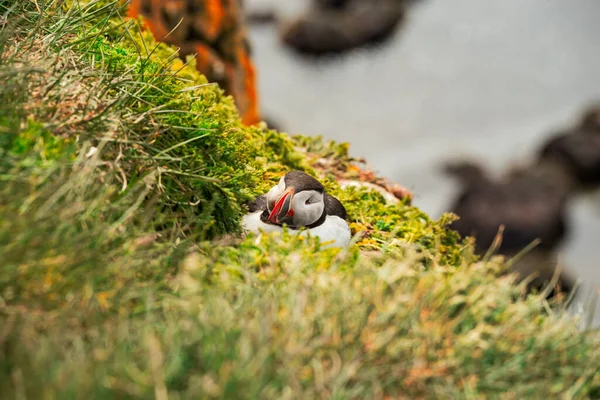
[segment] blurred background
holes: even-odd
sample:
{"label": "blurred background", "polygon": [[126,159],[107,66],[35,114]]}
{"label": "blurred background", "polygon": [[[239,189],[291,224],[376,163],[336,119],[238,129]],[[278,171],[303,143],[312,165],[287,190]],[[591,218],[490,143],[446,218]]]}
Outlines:
{"label": "blurred background", "polygon": [[[311,7],[310,0],[244,0],[248,13],[273,11],[279,22],[272,24],[250,24],[250,37],[258,74],[262,114],[286,132],[308,134],[351,143],[351,155],[366,158],[372,168],[384,176],[410,189],[414,195],[414,204],[435,217],[448,210],[458,190],[457,183],[441,173],[440,166],[445,161],[463,158],[479,161],[493,172],[504,172],[512,166],[529,162],[535,152],[552,133],[575,124],[586,107],[600,99],[600,0],[426,0],[411,2],[404,20],[391,39],[376,47],[360,48],[339,55],[316,58],[303,56],[284,44],[281,38],[282,21],[291,20]],[[588,193],[569,201],[568,209],[569,233],[559,248],[567,268],[585,281],[578,299],[579,304],[600,285],[600,196]],[[596,312],[596,324],[600,324],[600,313]]]}

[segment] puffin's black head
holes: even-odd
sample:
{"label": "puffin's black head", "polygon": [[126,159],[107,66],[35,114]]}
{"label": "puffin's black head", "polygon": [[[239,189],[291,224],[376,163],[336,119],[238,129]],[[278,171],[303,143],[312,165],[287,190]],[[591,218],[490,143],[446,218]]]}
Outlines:
{"label": "puffin's black head", "polygon": [[315,178],[301,171],[291,171],[283,177],[284,182],[287,188],[294,188],[298,192],[312,190],[320,193],[324,193],[324,186]]}
{"label": "puffin's black head", "polygon": [[596,105],[589,108],[582,114],[581,118],[580,127],[594,130],[598,133],[600,133],[600,103],[596,104]]}
{"label": "puffin's black head", "polygon": [[299,227],[312,225],[324,216],[325,212],[325,202],[324,187],[318,180],[303,172],[299,171],[292,171],[281,178],[280,182],[267,193],[267,198],[268,222],[280,225],[284,223],[292,227]]}
{"label": "puffin's black head", "polygon": [[467,187],[487,180],[487,173],[481,165],[475,162],[466,160],[457,160],[455,161],[448,161],[441,165],[442,172],[448,176],[457,179],[462,186]]}

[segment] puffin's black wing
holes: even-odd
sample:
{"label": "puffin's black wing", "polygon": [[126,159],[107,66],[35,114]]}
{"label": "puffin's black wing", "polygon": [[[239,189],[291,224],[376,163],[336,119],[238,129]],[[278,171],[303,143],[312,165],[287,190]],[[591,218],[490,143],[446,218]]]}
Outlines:
{"label": "puffin's black wing", "polygon": [[344,206],[342,204],[338,199],[325,193],[324,196],[325,210],[327,215],[337,216],[347,221],[348,216]]}
{"label": "puffin's black wing", "polygon": [[248,208],[251,213],[259,211],[263,211],[267,209],[267,199],[266,195],[260,195],[253,200],[247,203]]}
{"label": "puffin's black wing", "polygon": [[561,190],[556,190],[545,182],[539,182],[529,177],[523,177],[506,183],[490,182],[486,184],[468,188],[464,191],[455,203],[451,211],[458,215],[460,219],[450,226],[462,236],[476,236],[476,244],[478,252],[485,253],[494,240],[500,226],[504,225],[503,239],[499,249],[501,254],[513,254],[521,250],[535,240],[540,239],[539,249],[552,250],[565,238],[567,229],[566,222],[566,196]]}

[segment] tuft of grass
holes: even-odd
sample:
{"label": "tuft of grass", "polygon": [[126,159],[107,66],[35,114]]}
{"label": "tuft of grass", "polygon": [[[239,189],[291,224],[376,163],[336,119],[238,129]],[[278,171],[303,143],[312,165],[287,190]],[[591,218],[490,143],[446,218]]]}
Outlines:
{"label": "tuft of grass", "polygon": [[[524,297],[500,258],[480,261],[473,254],[472,245],[445,228],[452,216],[435,221],[408,204],[387,205],[381,195],[362,189],[341,189],[334,178],[341,172],[353,173],[347,145],[242,126],[230,98],[176,56],[175,50],[159,43],[138,29],[137,22],[123,20],[122,5],[114,0],[23,2],[0,0],[0,329],[0,392],[3,398],[362,398],[597,398],[600,394],[600,338],[597,332],[578,332],[575,320],[550,308],[540,296]],[[346,249],[322,249],[317,240],[277,234],[239,237],[239,219],[245,210],[242,202],[268,190],[290,168],[318,174],[329,190],[346,204],[358,243]],[[327,160],[326,167],[315,168],[319,160]]]}

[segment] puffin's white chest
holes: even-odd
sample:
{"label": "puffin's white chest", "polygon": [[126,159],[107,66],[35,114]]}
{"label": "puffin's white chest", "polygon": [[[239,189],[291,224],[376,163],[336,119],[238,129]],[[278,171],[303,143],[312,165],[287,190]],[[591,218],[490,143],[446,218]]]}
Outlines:
{"label": "puffin's white chest", "polygon": [[[346,221],[336,216],[327,216],[325,222],[318,226],[310,229],[306,229],[301,231],[297,230],[289,229],[288,232],[303,235],[309,235],[313,237],[319,237],[320,241],[325,244],[324,247],[344,247],[349,244],[351,237],[350,229]],[[261,211],[245,215],[242,220],[242,226],[245,231],[257,233],[261,230],[265,232],[280,232],[284,229],[279,226],[271,224],[267,224],[260,220]]]}

